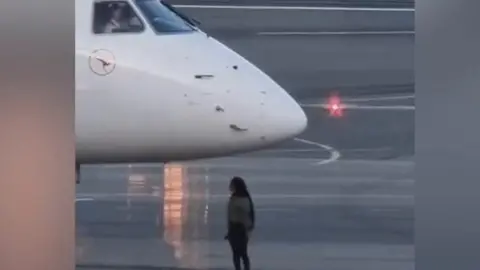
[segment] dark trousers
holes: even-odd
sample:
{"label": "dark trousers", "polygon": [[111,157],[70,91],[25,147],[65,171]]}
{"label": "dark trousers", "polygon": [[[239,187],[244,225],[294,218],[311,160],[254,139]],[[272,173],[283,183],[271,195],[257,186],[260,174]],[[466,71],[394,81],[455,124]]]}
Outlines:
{"label": "dark trousers", "polygon": [[250,261],[248,255],[248,236],[247,232],[245,228],[242,224],[230,224],[229,228],[228,237],[229,243],[231,247],[232,251],[233,259],[235,270],[241,270],[241,261],[243,261],[244,270],[250,270]]}

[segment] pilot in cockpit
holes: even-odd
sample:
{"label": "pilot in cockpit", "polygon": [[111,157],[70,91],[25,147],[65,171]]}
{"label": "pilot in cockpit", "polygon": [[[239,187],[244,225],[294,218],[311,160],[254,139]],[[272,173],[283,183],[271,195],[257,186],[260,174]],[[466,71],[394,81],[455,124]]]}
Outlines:
{"label": "pilot in cockpit", "polygon": [[106,24],[104,28],[104,33],[111,33],[115,31],[120,29],[125,28],[123,14],[122,10],[123,8],[122,6],[115,4],[111,4],[113,5],[109,5],[109,19]]}
{"label": "pilot in cockpit", "polygon": [[110,19],[107,22],[104,28],[104,33],[110,33],[120,31],[130,32],[131,28],[136,28],[141,27],[142,24],[128,5],[117,4],[113,4],[109,6]]}

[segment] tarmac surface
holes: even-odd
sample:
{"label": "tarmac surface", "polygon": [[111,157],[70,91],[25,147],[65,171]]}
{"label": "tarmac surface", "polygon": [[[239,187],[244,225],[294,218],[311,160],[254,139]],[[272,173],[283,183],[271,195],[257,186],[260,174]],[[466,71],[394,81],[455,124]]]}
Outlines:
{"label": "tarmac surface", "polygon": [[247,180],[257,208],[257,226],[250,247],[253,269],[353,269],[360,270],[413,269],[413,163],[409,161],[341,161],[322,166],[316,164],[318,159],[264,158],[251,158],[234,157],[179,164],[169,164],[165,169],[160,165],[140,165],[130,168],[124,166],[88,167],[84,169],[82,183],[78,186],[77,203],[77,259],[80,269],[95,269],[101,267],[129,267],[133,269],[169,269],[164,267],[181,267],[195,269],[231,269],[229,247],[223,239],[226,227],[225,211],[229,178],[233,175],[243,175]]}
{"label": "tarmac surface", "polygon": [[[249,59],[274,78],[303,105],[309,119],[309,126],[304,134],[273,149],[233,157],[163,165],[151,164],[128,166],[87,166],[83,168],[81,182],[77,187],[77,270],[126,269],[130,270],[153,269],[232,269],[230,250],[223,238],[226,229],[225,212],[229,179],[235,175],[243,176],[247,181],[256,205],[258,222],[250,247],[253,270],[414,270],[414,180],[413,175],[414,135],[413,34],[393,32],[414,23],[410,12],[370,12],[368,16],[360,11],[317,11],[214,9],[185,8],[185,12],[201,20],[203,29]],[[339,93],[344,107],[341,117],[334,117],[324,108],[331,93]],[[259,1],[258,5],[287,5],[287,2]],[[301,5],[319,6],[321,1],[302,1]]]}

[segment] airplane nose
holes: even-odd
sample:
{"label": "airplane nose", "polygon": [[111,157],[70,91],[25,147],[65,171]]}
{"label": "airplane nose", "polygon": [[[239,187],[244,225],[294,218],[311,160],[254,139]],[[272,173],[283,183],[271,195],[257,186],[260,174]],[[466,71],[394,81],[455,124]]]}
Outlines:
{"label": "airplane nose", "polygon": [[294,121],[293,120],[290,128],[291,128],[292,132],[291,136],[293,137],[301,134],[305,131],[308,126],[308,119],[304,111],[297,102],[296,105],[292,112],[293,117],[292,117]]}
{"label": "airplane nose", "polygon": [[269,116],[265,128],[267,140],[277,142],[287,140],[295,137],[304,132],[308,125],[308,120],[304,111],[296,101],[289,95],[285,93],[277,101],[273,103],[269,109]]}
{"label": "airplane nose", "polygon": [[306,115],[304,111],[296,101],[290,98],[289,104],[281,114],[282,118],[278,120],[282,123],[283,121],[283,135],[285,139],[289,139],[299,135],[306,129],[308,124],[308,120]]}

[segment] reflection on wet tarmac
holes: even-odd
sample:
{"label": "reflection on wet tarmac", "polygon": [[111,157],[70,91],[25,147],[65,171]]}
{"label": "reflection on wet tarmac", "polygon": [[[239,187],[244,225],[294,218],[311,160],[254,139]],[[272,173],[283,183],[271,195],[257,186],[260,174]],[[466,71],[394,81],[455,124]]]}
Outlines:
{"label": "reflection on wet tarmac", "polygon": [[[208,249],[208,245],[191,242],[184,234],[184,230],[189,229],[192,233],[194,238],[207,237],[205,227],[208,217],[208,204],[205,203],[206,194],[200,179],[189,181],[188,170],[185,165],[177,164],[167,164],[164,169],[164,185],[163,208],[164,240],[174,248],[174,255],[181,267],[186,267],[193,268],[208,263],[202,260],[199,252],[200,248],[204,251]],[[205,209],[203,219],[199,219],[200,208],[203,204]],[[188,198],[196,198],[192,202]],[[189,224],[192,227],[188,228]]]}
{"label": "reflection on wet tarmac", "polygon": [[159,165],[120,166],[87,168],[77,191],[77,197],[93,199],[77,201],[77,260],[79,265],[93,269],[100,266],[138,269],[144,267],[162,269],[170,267],[179,267],[189,269],[229,269],[231,265],[231,256],[228,244],[222,239],[226,229],[225,214],[229,178],[234,175],[244,176],[252,192],[258,214],[257,227],[251,246],[252,263],[257,269],[274,270],[318,270],[320,266],[331,269],[385,270],[394,265],[408,269],[413,265],[413,165],[408,162],[340,162],[326,167],[313,167],[310,162],[297,159],[232,158],[219,160],[215,162]]}
{"label": "reflection on wet tarmac", "polygon": [[186,249],[182,240],[182,231],[184,222],[188,222],[188,215],[184,214],[184,212],[188,207],[188,202],[184,198],[185,193],[183,189],[187,189],[187,183],[188,179],[185,175],[182,166],[173,164],[165,166],[164,175],[164,205],[163,209],[164,231],[164,240],[175,249],[175,257],[177,260],[185,262]]}

